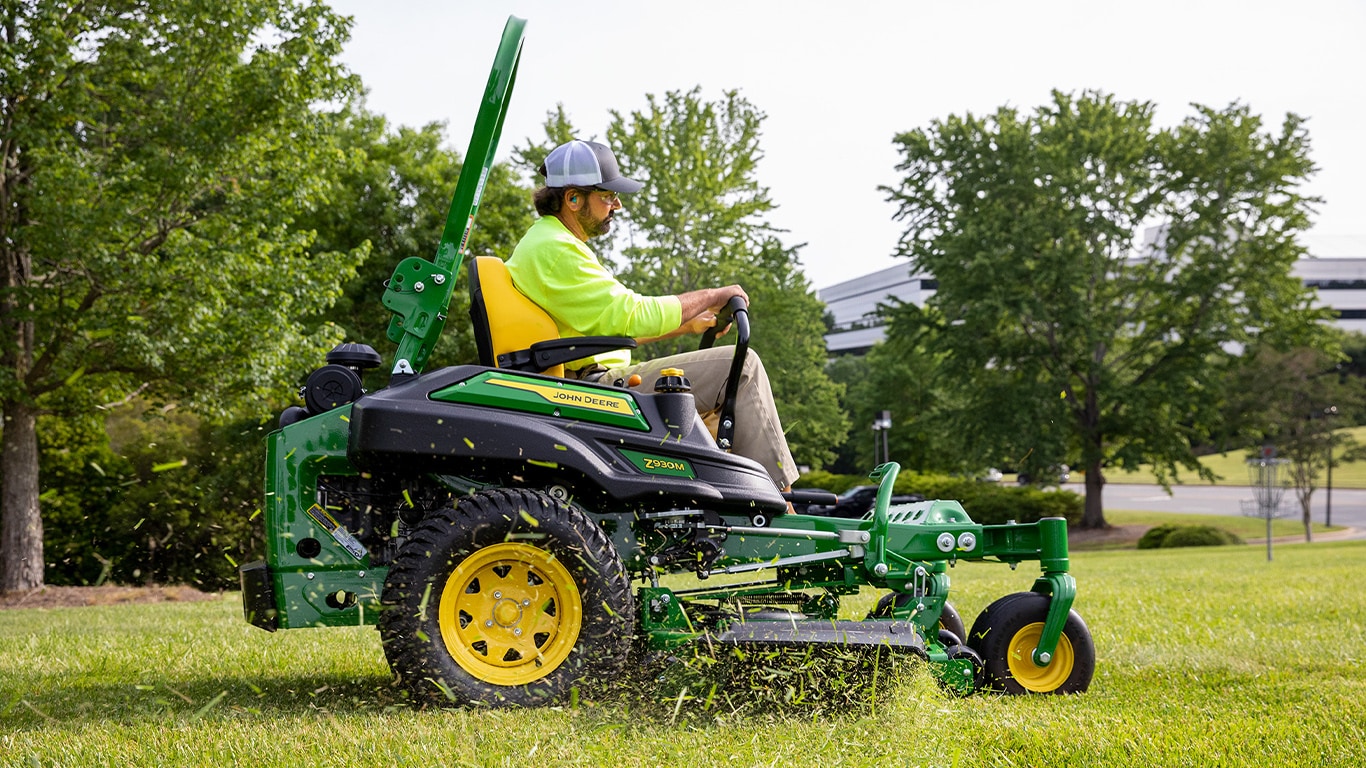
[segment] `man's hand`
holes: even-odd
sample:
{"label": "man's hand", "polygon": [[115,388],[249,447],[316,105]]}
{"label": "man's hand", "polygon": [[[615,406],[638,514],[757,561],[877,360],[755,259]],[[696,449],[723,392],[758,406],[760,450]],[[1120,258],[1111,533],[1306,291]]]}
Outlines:
{"label": "man's hand", "polygon": [[[715,326],[717,319],[717,312],[711,309],[707,309],[695,316],[685,321],[680,328],[683,333],[692,334],[701,334]],[[730,328],[729,324],[724,328],[717,332],[717,336],[723,335]]]}
{"label": "man's hand", "polygon": [[[702,333],[714,324],[715,316],[734,296],[742,297],[748,306],[749,300],[747,294],[741,286],[737,284],[727,286],[688,292],[678,296],[682,309],[681,315],[684,320],[680,327],[680,332]],[[687,330],[693,322],[706,312],[711,312],[710,322],[700,330]]]}
{"label": "man's hand", "polygon": [[736,284],[721,288],[715,289],[719,294],[719,299],[710,304],[709,307],[713,313],[718,312],[725,307],[732,297],[738,296],[744,299],[746,306],[749,304],[749,298],[743,288],[740,285]]}

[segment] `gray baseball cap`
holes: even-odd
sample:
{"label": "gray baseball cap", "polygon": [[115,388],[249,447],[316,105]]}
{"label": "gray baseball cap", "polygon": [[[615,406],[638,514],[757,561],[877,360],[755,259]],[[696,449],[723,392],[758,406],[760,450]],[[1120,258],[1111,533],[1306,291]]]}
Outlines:
{"label": "gray baseball cap", "polygon": [[622,176],[615,157],[609,148],[602,143],[574,140],[553,149],[537,171],[546,178],[546,187],[593,187],[620,193],[635,193],[644,187],[642,183]]}

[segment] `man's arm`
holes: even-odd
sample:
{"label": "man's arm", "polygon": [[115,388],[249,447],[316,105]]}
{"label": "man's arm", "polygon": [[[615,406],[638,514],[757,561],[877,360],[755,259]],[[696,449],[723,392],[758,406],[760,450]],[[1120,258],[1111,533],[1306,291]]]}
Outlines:
{"label": "man's arm", "polygon": [[706,311],[714,313],[722,309],[731,298],[735,296],[743,297],[747,305],[749,301],[747,294],[739,284],[722,287],[697,290],[678,295],[682,310],[683,326],[687,325],[689,321]]}
{"label": "man's arm", "polygon": [[678,328],[662,336],[646,338],[638,338],[637,342],[641,344],[668,339],[687,334],[700,334],[714,326],[717,312],[734,296],[741,296],[748,305],[748,296],[742,287],[737,284],[723,287],[691,291],[677,296],[681,304],[683,321]]}

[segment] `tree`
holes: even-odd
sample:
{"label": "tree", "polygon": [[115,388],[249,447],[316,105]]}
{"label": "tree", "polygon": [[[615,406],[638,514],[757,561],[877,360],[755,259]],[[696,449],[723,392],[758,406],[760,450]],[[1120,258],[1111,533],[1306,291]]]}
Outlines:
{"label": "tree", "polygon": [[1325,469],[1365,457],[1366,451],[1347,431],[1338,431],[1345,414],[1359,411],[1366,403],[1358,378],[1346,374],[1333,355],[1311,347],[1283,350],[1267,347],[1249,350],[1234,370],[1230,401],[1231,421],[1241,425],[1242,435],[1254,445],[1274,445],[1278,456],[1289,460],[1290,479],[1299,502],[1306,541],[1312,541],[1311,501]]}
{"label": "tree", "polygon": [[[704,101],[698,87],[688,92],[669,92],[661,99],[647,94],[647,109],[626,116],[614,111],[606,135],[626,175],[646,183],[644,189],[625,202],[629,233],[621,250],[620,277],[625,284],[646,294],[669,295],[729,283],[743,284],[752,301],[751,316],[757,330],[751,346],[764,359],[793,455],[799,463],[821,465],[833,459],[847,427],[838,405],[839,389],[824,373],[823,308],[800,269],[797,249],[783,246],[776,230],[762,218],[774,208],[767,189],[756,180],[763,113],[733,90],[714,102]],[[643,359],[681,352],[697,342],[682,338],[650,345],[640,352]]]}
{"label": "tree", "polygon": [[542,124],[547,141],[537,143],[528,138],[526,144],[515,148],[513,152],[513,165],[524,170],[536,180],[543,181],[536,170],[555,147],[575,139],[593,140],[592,136],[579,135],[564,109],[563,104],[557,104],[555,109],[547,112],[546,119]]}
{"label": "tree", "polygon": [[[1260,339],[1314,343],[1320,313],[1309,309],[1312,295],[1290,274],[1313,201],[1297,189],[1313,173],[1307,132],[1300,118],[1288,114],[1278,133],[1263,131],[1261,119],[1237,103],[1221,111],[1197,106],[1194,115],[1173,129],[1155,130],[1150,103],[1122,102],[1094,91],[1077,96],[1055,92],[1051,103],[1026,116],[1004,107],[988,118],[954,116],[896,137],[904,180],[887,191],[906,227],[898,253],[938,279],[938,290],[918,317],[930,351],[944,356],[942,377],[962,393],[956,420],[984,454],[996,453],[1034,470],[1076,456],[1086,475],[1086,527],[1104,527],[1102,469],[1151,463],[1164,483],[1181,468],[1201,473],[1191,447],[1218,424],[1220,393],[1212,384],[1240,346]],[[1134,253],[1140,229],[1161,221],[1160,234]]]}
{"label": "tree", "polygon": [[[329,206],[318,208],[301,218],[298,225],[317,232],[313,252],[346,251],[369,247],[369,254],[326,317],[344,330],[348,340],[367,343],[383,354],[394,351],[386,335],[392,315],[380,303],[385,282],[401,259],[414,255],[433,258],[440,239],[462,165],[459,153],[444,146],[446,139],[444,124],[433,123],[418,129],[407,127],[392,128],[384,117],[367,112],[361,105],[354,104],[334,117],[337,141],[346,161],[338,166],[328,193]],[[533,219],[529,191],[517,183],[517,173],[505,163],[493,166],[483,189],[477,221],[468,245],[472,253],[508,256]],[[453,292],[447,326],[434,355],[445,362],[472,362],[477,356],[468,321],[467,273],[462,269]],[[388,377],[388,366],[378,373]]]}
{"label": "tree", "polygon": [[797,264],[795,252],[785,247],[773,236],[763,240],[747,274],[734,276],[734,281],[744,284],[753,304],[750,314],[754,330],[751,346],[762,353],[789,446],[797,463],[820,468],[835,460],[838,449],[847,439],[848,421],[839,404],[845,387],[834,382],[825,371],[827,355],[824,339],[823,305],[811,290],[809,282]]}
{"label": "tree", "polygon": [[914,307],[897,305],[879,310],[888,313],[888,332],[884,341],[878,343],[862,358],[843,356],[832,365],[833,377],[847,385],[846,407],[854,427],[854,436],[846,447],[845,465],[852,471],[868,472],[879,452],[869,437],[870,425],[881,411],[889,411],[892,425],[887,435],[888,458],[918,471],[964,472],[984,469],[986,465],[974,466],[964,458],[972,453],[963,446],[963,438],[946,419],[957,411],[945,401],[955,396],[953,388],[943,386],[939,380],[943,361],[928,350],[914,327],[907,327],[907,318],[913,316]]}
{"label": "tree", "polygon": [[0,373],[0,402],[4,419],[0,480],[0,592],[29,589],[44,584],[36,419],[61,408],[80,410],[139,391],[155,402],[176,399],[207,414],[231,412],[239,403],[281,399],[293,373],[337,339],[333,328],[315,319],[336,297],[362,254],[312,253],[309,233],[293,226],[296,215],[325,202],[327,168],[340,160],[315,105],[346,102],[356,83],[334,60],[347,34],[345,22],[324,6],[292,0],[133,1],[105,4],[26,0],[2,0],[4,45],[0,47]]}

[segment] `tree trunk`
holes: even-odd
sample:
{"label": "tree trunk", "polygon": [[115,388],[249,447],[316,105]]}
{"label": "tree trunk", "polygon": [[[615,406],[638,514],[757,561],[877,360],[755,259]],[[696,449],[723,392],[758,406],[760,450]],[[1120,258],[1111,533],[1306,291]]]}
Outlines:
{"label": "tree trunk", "polygon": [[1307,495],[1301,499],[1302,517],[1306,542],[1312,543],[1312,527],[1311,502],[1313,490],[1311,489]]}
{"label": "tree trunk", "polygon": [[39,456],[36,429],[37,412],[32,406],[19,402],[9,402],[3,408],[4,426],[0,442],[0,573],[0,593],[26,591],[44,586],[43,529],[39,504]]}
{"label": "tree trunk", "polygon": [[1085,475],[1085,491],[1084,512],[1080,527],[1084,529],[1102,529],[1110,527],[1103,514],[1103,493],[1104,479],[1099,458],[1089,462],[1084,469]]}

